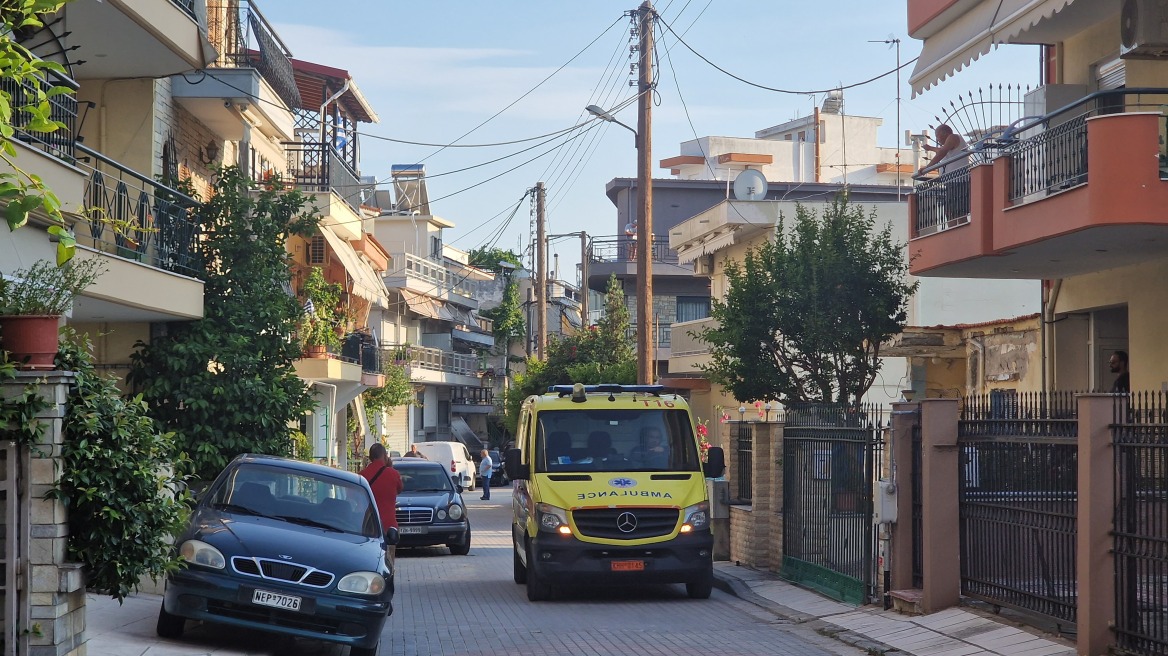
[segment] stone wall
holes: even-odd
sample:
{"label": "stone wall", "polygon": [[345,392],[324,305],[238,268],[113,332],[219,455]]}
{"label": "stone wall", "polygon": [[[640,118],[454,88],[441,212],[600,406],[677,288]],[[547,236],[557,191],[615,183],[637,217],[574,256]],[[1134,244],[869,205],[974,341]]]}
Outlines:
{"label": "stone wall", "polygon": [[22,372],[15,381],[3,383],[0,395],[7,399],[20,394],[26,385],[36,384],[43,399],[49,400],[49,407],[36,415],[44,429],[40,442],[32,448],[20,447],[16,458],[21,472],[18,476],[18,505],[16,517],[4,517],[5,544],[11,548],[27,540],[28,553],[16,553],[9,572],[8,582],[14,578],[28,582],[25,590],[5,590],[4,594],[17,594],[17,618],[4,617],[5,622],[15,621],[17,625],[10,627],[16,639],[26,645],[28,656],[84,656],[85,594],[83,575],[79,564],[66,562],[67,514],[63,502],[46,497],[46,493],[55,487],[61,467],[62,426],[71,374],[56,372],[47,374]]}

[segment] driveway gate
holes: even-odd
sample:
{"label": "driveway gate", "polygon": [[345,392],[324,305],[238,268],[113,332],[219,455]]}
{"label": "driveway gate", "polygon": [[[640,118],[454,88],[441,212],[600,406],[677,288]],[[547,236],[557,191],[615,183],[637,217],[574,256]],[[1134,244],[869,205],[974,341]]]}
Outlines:
{"label": "driveway gate", "polygon": [[876,407],[827,404],[800,404],[787,408],[783,443],[783,576],[845,602],[862,605],[875,596],[876,539],[872,518],[872,492],[881,444],[881,411]]}

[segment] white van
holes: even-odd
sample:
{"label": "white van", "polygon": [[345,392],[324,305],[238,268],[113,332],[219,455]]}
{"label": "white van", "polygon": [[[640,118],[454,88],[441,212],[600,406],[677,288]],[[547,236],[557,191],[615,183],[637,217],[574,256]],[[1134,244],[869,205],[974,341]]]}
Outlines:
{"label": "white van", "polygon": [[463,486],[464,490],[473,490],[475,486],[475,478],[476,470],[474,461],[466,446],[459,442],[447,441],[433,441],[429,442],[416,442],[417,451],[432,461],[438,462],[447,467],[450,474],[456,483]]}

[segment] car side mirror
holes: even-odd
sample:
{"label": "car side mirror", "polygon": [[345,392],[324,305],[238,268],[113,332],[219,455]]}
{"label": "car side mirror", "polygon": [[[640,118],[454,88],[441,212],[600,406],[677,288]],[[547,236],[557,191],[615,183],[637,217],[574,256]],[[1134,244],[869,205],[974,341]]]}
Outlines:
{"label": "car side mirror", "polygon": [[450,477],[452,482],[456,490],[459,494],[463,493],[464,487],[460,484],[458,475],[455,475]]}
{"label": "car side mirror", "polygon": [[520,449],[508,449],[505,454],[504,459],[504,470],[508,479],[515,480],[526,480],[530,478],[530,470],[529,466],[522,463],[522,453]]}
{"label": "car side mirror", "polygon": [[390,527],[385,534],[385,544],[388,546],[398,544],[400,538],[399,529],[396,527]]}
{"label": "car side mirror", "polygon": [[725,468],[725,455],[722,447],[710,447],[707,454],[707,461],[703,465],[703,473],[706,478],[717,478],[723,475]]}

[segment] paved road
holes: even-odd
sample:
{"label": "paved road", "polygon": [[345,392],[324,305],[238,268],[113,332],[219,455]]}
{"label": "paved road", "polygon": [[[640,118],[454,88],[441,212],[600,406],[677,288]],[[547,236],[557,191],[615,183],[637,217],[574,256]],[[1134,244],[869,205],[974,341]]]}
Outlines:
{"label": "paved road", "polygon": [[[560,593],[554,601],[534,603],[527,601],[524,587],[513,583],[509,531],[511,500],[510,489],[493,490],[493,501],[479,501],[479,491],[465,493],[473,528],[472,548],[468,556],[453,556],[444,548],[399,550],[395,612],[388,620],[382,642],[380,656],[546,656],[684,656],[715,653],[720,656],[755,655],[816,655],[859,656],[864,652],[817,634],[803,625],[791,625],[753,604],[716,590],[709,600],[689,600],[682,585]],[[134,595],[122,606],[108,602],[95,604],[87,631],[89,656],[347,656],[348,648],[257,632],[190,623],[181,640],[161,640],[153,633],[160,598],[155,595]]]}
{"label": "paved road", "polygon": [[491,502],[479,501],[479,491],[465,493],[472,522],[472,549],[468,556],[451,556],[445,548],[399,550],[395,612],[388,622],[381,649],[382,656],[414,656],[509,654],[520,656],[564,655],[609,656],[680,656],[715,653],[725,656],[746,655],[856,655],[864,652],[780,620],[756,606],[716,590],[710,600],[689,600],[682,585],[559,593],[552,602],[529,603],[524,587],[513,583],[509,530],[511,507],[510,489],[493,490]]}

